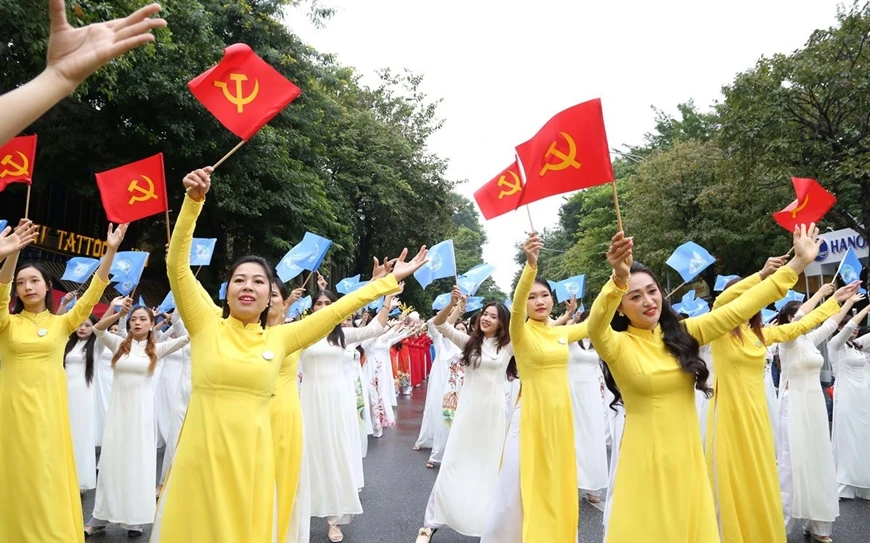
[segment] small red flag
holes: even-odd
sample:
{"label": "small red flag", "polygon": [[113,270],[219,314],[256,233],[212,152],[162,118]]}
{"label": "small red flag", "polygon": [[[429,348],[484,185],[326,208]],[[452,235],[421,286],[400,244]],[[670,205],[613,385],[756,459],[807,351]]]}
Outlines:
{"label": "small red flag", "polygon": [[515,148],[525,174],[525,185],[518,205],[524,205],[554,195],[614,181],[600,98],[573,106],[557,114],[530,140]]}
{"label": "small red flag", "polygon": [[781,211],[773,214],[775,221],[786,230],[793,232],[796,226],[802,224],[818,223],[837,201],[836,196],[826,191],[815,179],[799,178],[791,178],[798,198]]}
{"label": "small red flag", "polygon": [[189,82],[188,87],[197,99],[228,129],[244,140],[248,140],[284,108],[302,93],[300,89],[254,53],[248,45],[239,43],[227,47],[220,63]]}
{"label": "small red flag", "polygon": [[515,160],[511,165],[475,192],[474,197],[485,219],[488,220],[518,208],[523,188],[520,177],[518,164]]}
{"label": "small red flag", "polygon": [[37,139],[36,135],[15,137],[5,145],[0,148],[0,193],[4,190],[8,184],[15,182],[22,182],[30,185],[32,181]]}
{"label": "small red flag", "polygon": [[160,153],[151,157],[128,164],[108,171],[97,173],[96,177],[107,218],[113,223],[120,224],[132,222],[153,215],[164,212],[168,209],[168,204],[164,170],[163,155]]}

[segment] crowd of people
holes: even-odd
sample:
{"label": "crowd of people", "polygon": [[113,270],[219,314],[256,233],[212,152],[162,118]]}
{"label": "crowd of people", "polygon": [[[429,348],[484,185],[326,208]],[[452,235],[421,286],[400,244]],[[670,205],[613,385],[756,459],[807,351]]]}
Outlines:
{"label": "crowd of people", "polygon": [[[91,314],[108,285],[111,263],[128,225],[108,226],[107,252],[80,299],[60,310],[52,307],[52,276],[39,261],[19,261],[20,252],[36,239],[36,227],[26,218],[0,234],[0,542],[78,542],[117,523],[137,538],[151,524],[151,541],[307,542],[311,518],[324,519],[331,542],[344,540],[343,528],[364,511],[360,498],[369,436],[378,437],[395,424],[397,397],[427,383],[427,400],[416,448],[432,448],[425,467],[439,469],[415,540],[426,543],[444,526],[487,543],[577,542],[580,496],[594,503],[606,498],[605,541],[783,542],[797,525],[819,542],[831,542],[840,499],[870,499],[870,466],[860,445],[870,442],[870,338],[857,332],[870,310],[851,311],[864,298],[857,283],[824,286],[807,301],[784,304],[773,322],[762,323],[761,310],[784,298],[819,252],[816,225],[800,225],[793,234],[794,257],[770,257],[758,273],[731,282],[704,315],[688,318],[673,309],[653,272],[633,259],[634,240],[617,231],[605,256],[613,272],[586,313],[571,302],[558,319],[552,288],[536,269],[543,240],[533,231],[523,245],[526,262],[509,304],[492,301],[468,316],[462,291],[455,286],[449,303],[425,323],[414,312],[391,320],[406,279],[427,263],[427,248],[374,264],[368,283],[339,298],[320,277],[309,315],[288,320],[288,310],[305,292],[289,289],[266,260],[254,254],[237,259],[226,272],[226,295],[220,306],[198,281],[188,262],[196,224],[211,187],[212,167],[203,167],[183,177],[184,200],[168,246],[167,277],[177,308],[164,314],[119,297],[99,320]],[[62,0],[51,0],[52,29],[46,73],[0,98],[0,145],[21,131],[105,62],[152,38],[148,31],[164,24],[153,4],[123,19],[76,29],[67,24]],[[835,372],[832,432],[819,373],[825,360],[822,344]],[[82,511],[81,492],[96,489],[94,511]],[[165,446],[162,474],[157,473],[157,450]],[[778,389],[772,384],[772,366],[781,372]],[[382,297],[378,312],[364,309]]]}

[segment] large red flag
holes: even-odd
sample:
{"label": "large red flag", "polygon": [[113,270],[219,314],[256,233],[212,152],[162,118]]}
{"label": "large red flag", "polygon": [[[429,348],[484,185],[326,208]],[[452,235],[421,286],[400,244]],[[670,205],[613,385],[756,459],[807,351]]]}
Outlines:
{"label": "large red flag", "polygon": [[518,204],[523,205],[554,195],[610,182],[614,180],[600,99],[594,99],[569,108],[557,114],[530,140],[515,148],[525,174],[525,186]]}
{"label": "large red flag", "polygon": [[474,197],[485,219],[489,220],[495,217],[516,209],[519,205],[519,201],[523,188],[520,177],[518,164],[515,160],[513,163],[475,192]]}
{"label": "large red flag", "polygon": [[9,183],[22,182],[31,185],[35,158],[37,135],[15,137],[5,145],[0,148],[0,193],[4,190]]}
{"label": "large red flag", "polygon": [[793,232],[796,226],[802,224],[818,223],[822,218],[833,206],[837,200],[835,196],[827,191],[814,179],[800,178],[791,178],[798,198],[781,211],[772,215],[778,224],[788,231]]}
{"label": "large red flag", "polygon": [[168,204],[164,170],[163,155],[160,153],[151,157],[128,164],[108,171],[97,173],[96,177],[107,218],[113,223],[120,224],[132,222],[153,215],[164,212],[168,209]]}
{"label": "large red flag", "polygon": [[244,140],[248,140],[285,107],[301,94],[301,90],[255,54],[248,45],[239,43],[227,47],[220,63],[189,82],[188,86],[194,95],[225,127]]}

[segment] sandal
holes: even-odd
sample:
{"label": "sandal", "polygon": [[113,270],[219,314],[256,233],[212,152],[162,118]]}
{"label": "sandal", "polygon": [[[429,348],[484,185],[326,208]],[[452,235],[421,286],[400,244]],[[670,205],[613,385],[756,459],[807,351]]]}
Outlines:
{"label": "sandal", "polygon": [[418,451],[422,448],[416,445],[415,444],[412,448],[412,450],[417,451]]}
{"label": "sandal", "polygon": [[833,543],[833,539],[829,536],[816,535],[810,532],[810,530],[804,530],[804,536],[812,536],[813,540],[820,543]]}
{"label": "sandal", "polygon": [[86,539],[93,535],[98,534],[96,533],[104,532],[106,527],[104,526],[84,526],[84,536]]}
{"label": "sandal", "polygon": [[423,527],[419,530],[417,539],[416,539],[415,543],[430,543],[432,536],[438,529],[432,529]]}
{"label": "sandal", "polygon": [[599,504],[601,500],[600,499],[599,497],[593,494],[591,494],[587,493],[587,502],[591,504]]}
{"label": "sandal", "polygon": [[338,543],[343,541],[344,537],[341,529],[337,526],[329,525],[328,536],[329,540],[334,543]]}
{"label": "sandal", "polygon": [[426,468],[429,469],[434,469],[435,465],[435,463],[431,461],[428,461],[426,464]]}

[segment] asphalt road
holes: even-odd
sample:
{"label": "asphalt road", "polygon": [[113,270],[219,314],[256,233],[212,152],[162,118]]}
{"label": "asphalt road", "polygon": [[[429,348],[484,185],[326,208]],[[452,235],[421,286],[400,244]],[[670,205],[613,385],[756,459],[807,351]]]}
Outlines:
{"label": "asphalt road", "polygon": [[[428,497],[438,471],[425,469],[428,451],[415,452],[411,449],[417,437],[425,398],[425,389],[415,389],[412,397],[400,397],[397,413],[398,425],[386,431],[381,439],[369,438],[368,457],[364,460],[365,487],[360,495],[365,513],[355,518],[344,530],[346,543],[413,543],[420,526]],[[833,537],[836,543],[867,543],[870,539],[870,501],[840,501],[840,516],[835,524]],[[602,512],[584,501],[580,505],[580,543],[602,542]],[[129,541],[125,531],[116,526],[110,526],[105,533],[93,536],[87,541],[97,543],[115,543]],[[433,538],[433,543],[471,543],[480,541],[476,538],[464,537],[448,529],[441,529]],[[327,543],[325,519],[312,519],[311,543]],[[86,522],[93,508],[95,491],[85,493],[83,504]],[[799,531],[789,536],[788,543],[809,542]],[[136,541],[146,541],[151,532],[147,528],[144,536]],[[157,456],[162,460],[162,449]]]}

